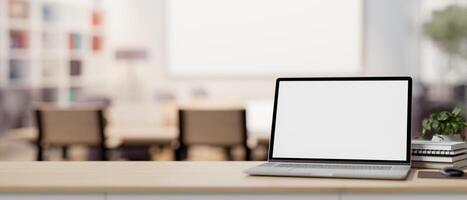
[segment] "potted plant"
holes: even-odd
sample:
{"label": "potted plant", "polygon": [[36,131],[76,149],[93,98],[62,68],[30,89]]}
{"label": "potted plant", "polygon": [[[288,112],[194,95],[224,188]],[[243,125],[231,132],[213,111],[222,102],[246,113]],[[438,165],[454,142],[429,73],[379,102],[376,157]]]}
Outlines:
{"label": "potted plant", "polygon": [[456,107],[450,112],[445,111],[432,113],[429,117],[424,119],[422,122],[422,137],[429,133],[433,134],[432,141],[462,141],[463,139],[462,134],[465,127],[467,127],[467,123],[462,113],[462,109],[460,107]]}

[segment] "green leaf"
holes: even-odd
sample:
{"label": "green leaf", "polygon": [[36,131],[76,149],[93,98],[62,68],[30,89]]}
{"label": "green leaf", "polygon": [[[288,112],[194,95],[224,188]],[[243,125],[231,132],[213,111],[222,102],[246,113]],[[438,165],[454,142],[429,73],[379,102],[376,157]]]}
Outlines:
{"label": "green leaf", "polygon": [[[437,121],[435,121],[433,122],[431,127],[435,129],[437,129],[440,125],[440,123]],[[442,125],[443,124],[441,124],[441,125]]]}
{"label": "green leaf", "polygon": [[429,119],[424,119],[422,122],[422,126],[423,128],[427,128],[429,125]]}
{"label": "green leaf", "polygon": [[452,112],[454,115],[460,115],[462,111],[462,108],[459,106],[458,106],[454,108]]}
{"label": "green leaf", "polygon": [[444,112],[439,113],[439,115],[437,117],[438,120],[443,121],[447,120],[449,117],[449,113],[444,111]]}

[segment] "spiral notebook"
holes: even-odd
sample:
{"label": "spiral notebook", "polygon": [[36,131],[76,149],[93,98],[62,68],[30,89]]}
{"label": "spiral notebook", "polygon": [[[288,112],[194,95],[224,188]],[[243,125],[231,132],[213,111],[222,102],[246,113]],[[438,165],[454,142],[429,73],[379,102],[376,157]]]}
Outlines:
{"label": "spiral notebook", "polygon": [[415,155],[427,155],[444,156],[453,156],[465,153],[467,152],[467,149],[449,150],[440,150],[422,149],[412,149],[412,154]]}
{"label": "spiral notebook", "polygon": [[467,159],[467,154],[463,153],[465,154],[454,155],[456,156],[437,155],[412,155],[412,160],[415,161],[420,161],[437,162],[447,162],[449,163],[458,161],[462,160]]}

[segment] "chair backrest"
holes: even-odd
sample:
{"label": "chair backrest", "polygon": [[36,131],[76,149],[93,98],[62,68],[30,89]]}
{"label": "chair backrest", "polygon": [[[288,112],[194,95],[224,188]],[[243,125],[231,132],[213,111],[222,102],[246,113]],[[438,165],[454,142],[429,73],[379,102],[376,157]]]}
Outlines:
{"label": "chair backrest", "polygon": [[105,125],[103,111],[97,108],[66,108],[48,107],[46,108],[41,108],[36,110],[36,122],[39,132],[39,142],[43,144],[68,145],[76,144],[93,145],[102,145],[105,141],[104,129]]}
{"label": "chair backrest", "polygon": [[226,147],[238,145],[246,145],[247,136],[246,131],[246,115],[244,109],[220,110],[199,110],[181,109],[179,112],[179,132],[180,130],[179,140],[180,144],[185,146],[201,144],[202,145],[212,145]]}

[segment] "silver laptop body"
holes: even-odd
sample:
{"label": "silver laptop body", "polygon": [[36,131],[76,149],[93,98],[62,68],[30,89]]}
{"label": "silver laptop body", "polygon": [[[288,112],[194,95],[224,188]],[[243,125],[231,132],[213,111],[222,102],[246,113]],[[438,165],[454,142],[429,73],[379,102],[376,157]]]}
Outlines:
{"label": "silver laptop body", "polygon": [[411,135],[410,131],[411,123],[411,101],[412,79],[407,77],[321,77],[319,78],[278,78],[276,84],[272,128],[268,156],[268,162],[244,171],[249,175],[292,176],[331,177],[356,178],[387,179],[406,179],[411,166],[410,154]]}

